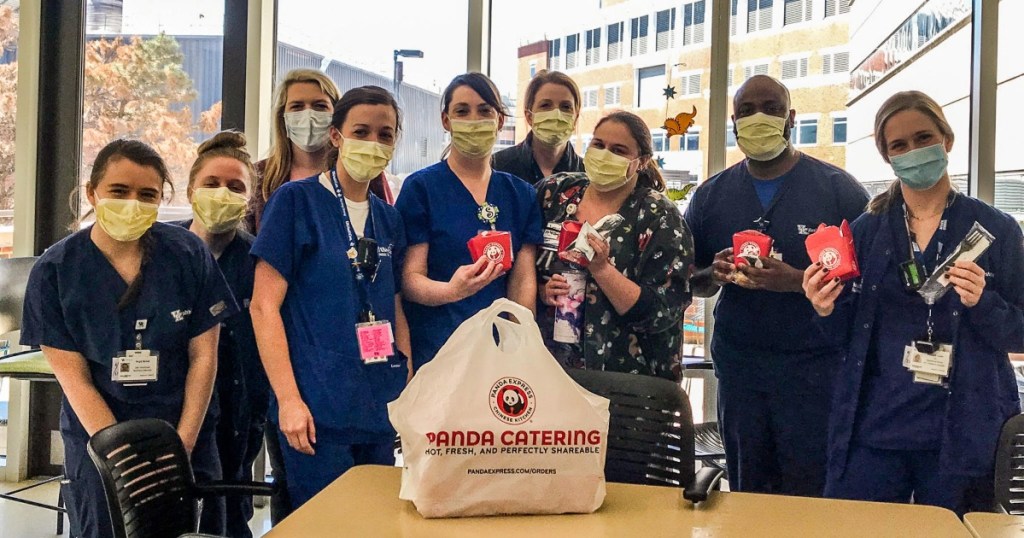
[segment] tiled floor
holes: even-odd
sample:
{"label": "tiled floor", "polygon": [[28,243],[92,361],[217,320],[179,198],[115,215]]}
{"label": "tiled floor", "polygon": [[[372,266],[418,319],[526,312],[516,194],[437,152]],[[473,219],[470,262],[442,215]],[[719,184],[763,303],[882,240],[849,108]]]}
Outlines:
{"label": "tiled floor", "polygon": [[[56,518],[54,512],[32,506],[0,499],[0,538],[56,538]],[[48,504],[55,504],[58,491],[58,483],[54,482],[29,491],[22,496],[27,499]],[[263,508],[258,508],[250,524],[254,536],[259,537],[269,531],[270,527],[269,505]],[[31,483],[15,484],[0,482],[0,491],[6,492]],[[68,537],[67,526],[66,524],[64,536]]]}

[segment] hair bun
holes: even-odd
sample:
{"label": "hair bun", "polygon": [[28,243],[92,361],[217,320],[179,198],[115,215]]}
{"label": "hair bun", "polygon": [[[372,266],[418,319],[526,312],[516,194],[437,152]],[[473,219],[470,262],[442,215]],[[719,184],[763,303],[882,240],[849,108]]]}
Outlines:
{"label": "hair bun", "polygon": [[220,149],[233,149],[248,153],[245,149],[247,142],[244,134],[238,131],[230,130],[226,130],[218,133],[211,138],[205,141],[198,147],[197,154],[201,156],[206,153]]}

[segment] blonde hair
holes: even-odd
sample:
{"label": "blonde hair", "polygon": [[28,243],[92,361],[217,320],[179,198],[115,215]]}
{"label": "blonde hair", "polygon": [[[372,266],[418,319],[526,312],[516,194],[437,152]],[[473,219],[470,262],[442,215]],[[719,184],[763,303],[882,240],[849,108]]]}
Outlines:
{"label": "blonde hair", "polygon": [[[923,114],[932,120],[941,134],[951,143],[954,139],[954,133],[944,114],[942,106],[925,93],[918,91],[903,91],[895,94],[885,101],[876,114],[874,125],[874,136],[877,149],[885,162],[890,162],[884,130],[887,123],[897,113],[909,110],[914,110]],[[867,209],[869,213],[877,215],[885,212],[895,203],[903,197],[898,179],[892,182],[887,190],[874,197],[870,202]]]}
{"label": "blonde hair", "polygon": [[188,191],[190,196],[198,173],[209,160],[216,157],[227,157],[238,161],[244,165],[248,173],[250,185],[256,174],[250,155],[246,148],[247,141],[243,133],[232,130],[227,130],[220,132],[200,145],[197,150],[197,157],[190,170],[189,175]]}
{"label": "blonde hair", "polygon": [[279,85],[276,92],[272,125],[272,144],[263,172],[260,192],[253,194],[261,197],[265,203],[273,192],[290,178],[292,159],[292,150],[284,120],[288,89],[295,83],[310,83],[317,84],[323,93],[328,96],[332,104],[339,99],[340,93],[337,86],[325,73],[312,69],[302,68],[289,71]]}

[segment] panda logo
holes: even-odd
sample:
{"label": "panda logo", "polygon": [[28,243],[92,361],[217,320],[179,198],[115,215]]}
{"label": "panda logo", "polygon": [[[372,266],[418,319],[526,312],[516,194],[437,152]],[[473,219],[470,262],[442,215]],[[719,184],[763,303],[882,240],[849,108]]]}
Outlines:
{"label": "panda logo", "polygon": [[489,260],[498,263],[505,257],[505,249],[499,242],[490,242],[484,247],[483,252],[484,256]]}
{"label": "panda logo", "polygon": [[841,262],[841,255],[837,249],[829,247],[823,250],[819,255],[819,261],[827,270],[832,270],[838,267]]}
{"label": "panda logo", "polygon": [[740,256],[747,257],[761,257],[761,250],[758,244],[752,241],[746,241],[741,245],[740,250]]}
{"label": "panda logo", "polygon": [[490,392],[490,406],[493,414],[501,421],[507,424],[518,425],[527,422],[532,416],[535,406],[535,396],[531,387],[521,379],[512,377],[507,377],[499,380],[492,385]]}

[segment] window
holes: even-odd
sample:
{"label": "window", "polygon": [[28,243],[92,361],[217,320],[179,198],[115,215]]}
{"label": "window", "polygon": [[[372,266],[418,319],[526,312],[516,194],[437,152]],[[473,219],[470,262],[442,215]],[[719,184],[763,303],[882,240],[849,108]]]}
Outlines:
{"label": "window", "polygon": [[529,74],[530,78],[532,78],[536,75],[537,69],[537,62],[535,61],[530,61],[529,64]]}
{"label": "window", "polygon": [[728,121],[726,129],[726,148],[732,148],[737,146],[736,135],[734,131],[734,125],[732,121]]}
{"label": "window", "polygon": [[595,87],[591,89],[586,89],[582,90],[582,108],[596,108],[598,105],[598,91]]}
{"label": "window", "polygon": [[773,0],[748,0],[747,32],[750,33],[760,30],[765,30],[770,29],[772,25],[773,7]]}
{"label": "window", "polygon": [[813,0],[785,0],[784,25],[789,25],[812,20],[812,16]]}
{"label": "window", "polygon": [[681,79],[681,84],[680,93],[685,96],[700,95],[701,91],[701,73],[694,73],[687,75],[683,75]]}
{"label": "window", "polygon": [[605,87],[604,92],[604,106],[616,106],[621,104],[621,86],[616,85],[616,86]]}
{"label": "window", "polygon": [[731,87],[733,86],[734,68],[733,66],[729,66],[727,74],[727,84],[730,88]]}
{"label": "window", "polygon": [[847,120],[846,116],[835,116],[832,118],[833,126],[833,144],[845,144],[847,141]]}
{"label": "window", "polygon": [[[704,43],[705,0],[700,0],[695,2],[687,3],[683,5],[683,46]],[[735,7],[735,0],[733,4]]]}
{"label": "window", "polygon": [[640,108],[651,108],[662,107],[666,101],[663,92],[665,85],[665,65],[658,65],[638,70],[638,89],[637,93],[638,99],[637,106]]}
{"label": "window", "polygon": [[601,27],[586,31],[586,52],[585,65],[592,65],[598,63],[600,59],[601,33]]}
{"label": "window", "polygon": [[[13,248],[13,220],[15,176],[15,135],[17,104],[17,68],[19,24],[19,8],[16,2],[14,5],[0,5],[0,257],[5,258],[11,257]],[[3,378],[0,388],[0,402],[7,402],[7,379]],[[0,456],[6,456],[6,434],[0,436]],[[5,422],[7,418],[5,410],[0,416]]]}
{"label": "window", "polygon": [[737,24],[738,4],[739,0],[732,0],[731,4],[730,25],[730,36],[735,36],[737,31]]}
{"label": "window", "polygon": [[817,144],[818,119],[814,118],[805,118],[803,119],[798,119],[793,130],[794,145],[813,145]]}
{"label": "window", "polygon": [[782,60],[782,80],[788,80],[807,77],[808,68],[808,58],[806,57],[786,60]]}
{"label": "window", "polygon": [[822,55],[822,73],[826,75],[838,73],[844,73],[849,71],[849,52],[836,52],[834,53],[827,53]]}
{"label": "window", "polygon": [[624,22],[618,22],[607,26],[608,39],[607,52],[607,61],[619,60],[622,56],[622,45],[624,26]]}
{"label": "window", "polygon": [[583,135],[581,143],[580,142],[578,152],[580,155],[584,155],[592,139],[592,134],[586,134],[588,135]]}
{"label": "window", "polygon": [[656,51],[662,51],[674,46],[674,33],[676,21],[676,11],[674,7],[673,9],[660,11],[656,15]]}
{"label": "window", "polygon": [[692,131],[684,134],[680,150],[688,152],[692,152],[699,151],[700,131]]}
{"label": "window", "polygon": [[768,63],[766,62],[762,63],[748,65],[744,67],[744,81],[749,79],[753,76],[758,75],[768,75]]}
{"label": "window", "polygon": [[660,130],[652,130],[652,139],[653,151],[660,152],[670,151],[669,142],[664,131]]}
{"label": "window", "polygon": [[850,0],[825,0],[825,17],[830,17],[839,14],[845,14],[850,12]]}
{"label": "window", "polygon": [[[159,150],[174,180],[175,196],[160,211],[160,220],[176,220],[188,217],[191,212],[187,198],[187,180],[198,144],[220,129],[222,82],[224,3],[173,5],[153,2],[150,9],[133,12],[134,17],[122,17],[125,8],[121,2],[87,2],[84,62],[81,178],[88,177],[97,154],[110,141],[123,137],[136,138]],[[85,196],[80,196],[81,208],[89,206]]]}
{"label": "window", "polygon": [[561,70],[561,39],[554,39],[549,42],[549,63],[551,70]]}
{"label": "window", "polygon": [[579,34],[573,34],[565,37],[566,47],[566,54],[565,67],[567,70],[576,67],[578,64]]}
{"label": "window", "polygon": [[647,53],[647,41],[649,20],[649,16],[646,15],[631,19],[631,40],[630,55],[635,56],[642,55]]}

